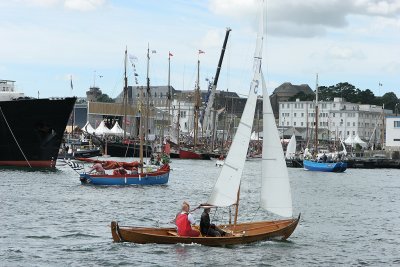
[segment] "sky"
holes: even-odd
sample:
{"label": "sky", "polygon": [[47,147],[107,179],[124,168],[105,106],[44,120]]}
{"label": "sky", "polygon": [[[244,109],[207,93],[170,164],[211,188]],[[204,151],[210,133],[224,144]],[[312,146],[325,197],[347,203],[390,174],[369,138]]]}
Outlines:
{"label": "sky", "polygon": [[[229,39],[217,89],[233,91],[242,96],[247,96],[252,76],[252,64],[256,38],[260,4],[257,0],[82,0],[0,0],[0,79],[14,80],[18,90],[30,96],[51,97],[82,96],[94,84],[111,97],[115,97],[123,90],[124,52],[127,47],[128,53],[138,58],[135,63],[139,86],[146,84],[147,47],[156,53],[150,52],[149,76],[151,85],[168,85],[168,54],[171,53],[171,85],[178,90],[193,90],[196,82],[197,60],[200,59],[200,88],[206,90],[207,80],[214,77],[227,26],[232,29]],[[343,82],[349,82],[361,90],[370,89],[378,96],[393,91],[400,99],[400,0],[268,0],[266,4],[266,28],[263,55],[263,70],[270,94],[281,83],[307,84],[314,90],[318,72],[320,86],[328,86]],[[133,66],[128,63],[128,85],[135,85]],[[199,49],[206,53],[199,55]]]}

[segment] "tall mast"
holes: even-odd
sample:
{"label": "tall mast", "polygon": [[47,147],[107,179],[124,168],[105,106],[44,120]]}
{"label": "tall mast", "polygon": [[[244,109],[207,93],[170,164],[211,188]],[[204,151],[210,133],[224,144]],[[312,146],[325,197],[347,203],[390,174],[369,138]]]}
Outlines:
{"label": "tall mast", "polygon": [[167,98],[168,104],[167,102],[168,108],[168,119],[167,117],[169,127],[172,127],[171,116],[171,104],[172,94],[170,84],[170,64],[171,52],[169,52],[168,61],[168,89]]}
{"label": "tall mast", "polygon": [[139,109],[139,135],[140,147],[139,151],[140,165],[141,170],[140,173],[143,173],[143,122],[142,118],[143,112],[143,107],[142,103],[143,99],[143,87],[141,87]]}
{"label": "tall mast", "polygon": [[150,107],[150,87],[149,68],[149,63],[150,59],[149,48],[149,44],[148,42],[147,57],[147,79],[146,77],[147,82],[146,87],[147,85],[146,96],[146,113],[145,111],[146,118],[145,135],[144,133],[146,148],[146,156],[147,154],[147,145],[149,126]]}
{"label": "tall mast", "polygon": [[316,75],[316,95],[315,112],[315,153],[318,153],[318,72]]}
{"label": "tall mast", "polygon": [[199,74],[200,70],[200,61],[198,58],[197,71],[197,82],[195,92],[195,97],[194,102],[195,100],[194,109],[194,146],[198,145],[197,144],[198,126],[198,121],[199,109],[200,103],[199,105],[200,99],[200,95],[199,97],[200,91],[200,87],[199,82],[200,84],[200,78]]}
{"label": "tall mast", "polygon": [[124,133],[123,137],[125,140],[126,136],[126,130],[127,112],[128,93],[128,89],[127,72],[127,46],[125,51],[124,66],[124,94],[123,98],[124,112],[124,123],[123,121]]}

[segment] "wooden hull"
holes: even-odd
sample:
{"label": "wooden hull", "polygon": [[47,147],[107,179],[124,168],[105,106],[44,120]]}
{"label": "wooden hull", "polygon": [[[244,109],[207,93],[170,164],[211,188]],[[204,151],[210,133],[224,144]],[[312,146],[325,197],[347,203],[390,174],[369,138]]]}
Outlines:
{"label": "wooden hull", "polygon": [[296,219],[257,222],[237,224],[235,228],[231,225],[220,225],[219,228],[224,229],[227,233],[234,232],[222,237],[185,237],[177,236],[175,228],[155,228],[133,227],[127,227],[119,226],[118,223],[113,221],[111,224],[111,231],[114,242],[131,242],[144,244],[148,243],[167,244],[171,244],[184,243],[188,244],[195,243],[210,246],[220,246],[244,244],[265,240],[274,239],[286,240],[294,231],[300,219],[300,216]]}
{"label": "wooden hull", "polygon": [[80,175],[80,180],[82,184],[105,185],[153,185],[164,184],[168,183],[169,177],[169,171],[159,171],[151,173],[144,173],[140,175],[138,174],[116,175],[92,175],[84,173]]}
{"label": "wooden hull", "polygon": [[347,164],[343,162],[326,163],[324,162],[317,162],[306,160],[304,160],[303,163],[304,169],[307,170],[312,171],[331,172],[344,172],[347,168]]}

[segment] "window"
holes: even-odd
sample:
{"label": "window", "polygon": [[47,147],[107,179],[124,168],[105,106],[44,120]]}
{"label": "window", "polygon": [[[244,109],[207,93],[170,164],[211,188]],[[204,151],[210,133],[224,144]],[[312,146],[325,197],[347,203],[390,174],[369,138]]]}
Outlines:
{"label": "window", "polygon": [[347,131],[347,135],[349,136],[349,131]]}
{"label": "window", "polygon": [[157,93],[155,91],[154,96],[155,97],[157,97]]}
{"label": "window", "polygon": [[282,117],[285,117],[285,113],[282,113]]}
{"label": "window", "polygon": [[353,136],[355,136],[355,131],[351,132],[353,133]]}
{"label": "window", "polygon": [[355,126],[355,122],[353,122],[353,126]]}
{"label": "window", "polygon": [[287,122],[287,126],[289,126],[289,122]]}
{"label": "window", "polygon": [[163,97],[163,93],[161,91],[160,96],[161,99]]}
{"label": "window", "polygon": [[289,102],[287,105],[287,108],[289,108]]}
{"label": "window", "polygon": [[304,113],[301,113],[301,117],[304,117]]}
{"label": "window", "polygon": [[347,126],[350,126],[350,122],[347,122]]}
{"label": "window", "polygon": [[396,128],[400,128],[400,121],[394,121],[394,127]]}
{"label": "window", "polygon": [[294,113],[294,117],[296,117],[296,115],[298,114]]}
{"label": "window", "polygon": [[303,126],[303,122],[301,122],[301,126]]}
{"label": "window", "polygon": [[295,121],[293,125],[296,126],[296,122]]}

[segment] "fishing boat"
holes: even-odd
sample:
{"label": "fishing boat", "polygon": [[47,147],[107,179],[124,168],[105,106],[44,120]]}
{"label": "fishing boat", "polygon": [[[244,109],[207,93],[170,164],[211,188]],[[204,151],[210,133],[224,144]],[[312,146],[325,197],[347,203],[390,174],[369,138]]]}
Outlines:
{"label": "fishing boat", "polygon": [[[199,208],[226,207],[235,207],[235,222],[217,226],[227,234],[219,237],[210,237],[206,236],[192,237],[179,236],[174,228],[156,228],[121,226],[115,220],[111,224],[111,231],[114,242],[156,243],[165,244],[188,243],[195,243],[212,246],[222,246],[248,243],[270,239],[287,239],[294,231],[300,219],[300,215],[296,218],[292,218],[292,203],[288,173],[278,132],[261,69],[263,19],[261,19],[254,61],[254,75],[251,83],[249,95],[238,127],[224,165],[206,204],[201,204]],[[263,148],[262,173],[260,207],[278,215],[285,217],[287,219],[238,223],[239,202],[241,178],[245,162],[247,150],[249,144],[252,126],[247,123],[253,121],[258,91],[262,83],[263,93],[263,123],[264,131],[269,138],[264,138]]]}

